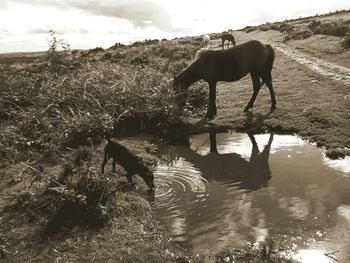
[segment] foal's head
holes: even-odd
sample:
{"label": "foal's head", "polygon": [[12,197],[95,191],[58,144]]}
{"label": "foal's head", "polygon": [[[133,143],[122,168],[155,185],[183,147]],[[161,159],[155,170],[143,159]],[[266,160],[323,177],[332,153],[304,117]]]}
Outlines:
{"label": "foal's head", "polygon": [[145,181],[147,185],[151,190],[155,188],[154,181],[154,176],[152,172],[146,167],[144,167],[142,171],[139,174],[141,178]]}
{"label": "foal's head", "polygon": [[181,80],[181,75],[177,76],[174,76],[173,87],[174,85],[175,97],[175,102],[179,109],[182,109],[185,105],[187,98],[187,93],[188,85],[185,84],[183,80]]}

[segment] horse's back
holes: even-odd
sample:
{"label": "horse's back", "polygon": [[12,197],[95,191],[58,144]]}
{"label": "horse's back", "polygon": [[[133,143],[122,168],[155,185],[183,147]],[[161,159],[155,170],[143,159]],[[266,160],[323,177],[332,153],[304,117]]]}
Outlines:
{"label": "horse's back", "polygon": [[200,54],[197,62],[200,66],[204,76],[211,76],[214,78],[219,80],[232,81],[238,80],[250,72],[260,72],[264,71],[270,55],[270,50],[262,43],[256,40],[252,40],[247,42],[225,50],[205,51]]}
{"label": "horse's back", "polygon": [[221,37],[223,41],[224,40],[228,40],[232,41],[233,40],[234,42],[234,36],[230,33],[223,33]]}
{"label": "horse's back", "polygon": [[259,71],[264,67],[270,56],[271,50],[265,45],[259,41],[255,40],[252,40],[245,43],[240,44],[227,50],[227,51],[232,57],[238,61],[240,65],[250,71],[254,70]]}

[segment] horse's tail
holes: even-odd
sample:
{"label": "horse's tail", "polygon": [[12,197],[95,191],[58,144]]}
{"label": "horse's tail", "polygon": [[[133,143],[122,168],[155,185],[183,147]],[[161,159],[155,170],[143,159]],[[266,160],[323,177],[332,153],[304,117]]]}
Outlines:
{"label": "horse's tail", "polygon": [[271,72],[273,65],[275,57],[275,53],[273,48],[272,47],[272,46],[267,44],[266,47],[268,51],[269,55],[268,53],[268,57],[267,59],[265,71],[268,73],[272,73]]}

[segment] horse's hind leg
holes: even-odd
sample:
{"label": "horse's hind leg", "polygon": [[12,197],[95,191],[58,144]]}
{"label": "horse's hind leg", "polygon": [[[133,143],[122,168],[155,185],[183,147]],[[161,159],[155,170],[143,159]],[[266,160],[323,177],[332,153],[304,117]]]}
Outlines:
{"label": "horse's hind leg", "polygon": [[254,103],[259,91],[261,86],[260,81],[259,75],[251,73],[251,77],[253,84],[253,94],[250,100],[244,110],[244,112],[248,112],[251,108],[253,108]]}
{"label": "horse's hind leg", "polygon": [[272,78],[271,73],[269,73],[262,76],[262,78],[263,80],[266,84],[269,89],[271,98],[271,110],[275,110],[276,108],[276,102],[275,95],[272,83]]}

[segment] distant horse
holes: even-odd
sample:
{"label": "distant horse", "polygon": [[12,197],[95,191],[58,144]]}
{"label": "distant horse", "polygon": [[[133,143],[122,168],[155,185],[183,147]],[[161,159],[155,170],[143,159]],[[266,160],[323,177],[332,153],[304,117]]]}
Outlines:
{"label": "distant horse", "polygon": [[[271,110],[276,109],[276,101],[272,83],[272,78],[271,73],[275,55],[273,48],[269,45],[265,45],[258,41],[253,40],[232,48],[224,50],[212,50],[201,52],[196,60],[186,68],[179,75],[174,77],[174,86],[176,95],[175,99],[177,104],[180,109],[185,105],[187,97],[187,91],[190,85],[195,82],[202,79],[206,81],[209,85],[209,103],[206,116],[211,117],[217,114],[216,101],[216,85],[218,81],[224,81],[231,82],[239,80],[249,73],[250,73],[253,84],[253,94],[250,100],[244,110],[246,112],[252,108],[261,86],[265,83],[269,89],[271,98]],[[261,77],[262,83],[260,81]]]}
{"label": "distant horse", "polygon": [[210,43],[210,39],[209,35],[205,35],[204,34],[203,39],[202,41],[204,46],[209,47]]}
{"label": "distant horse", "polygon": [[223,50],[224,48],[225,41],[228,41],[227,44],[228,47],[229,49],[230,41],[234,47],[236,45],[234,37],[232,34],[233,33],[223,33],[221,37],[222,42],[222,46]]}

